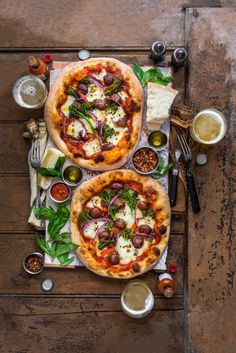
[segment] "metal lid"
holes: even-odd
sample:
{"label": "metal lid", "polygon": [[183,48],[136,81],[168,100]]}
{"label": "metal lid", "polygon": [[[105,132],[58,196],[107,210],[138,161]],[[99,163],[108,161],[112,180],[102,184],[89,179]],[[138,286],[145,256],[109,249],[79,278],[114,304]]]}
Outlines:
{"label": "metal lid", "polygon": [[199,153],[196,157],[196,163],[199,165],[205,165],[207,162],[207,155],[204,153]]}
{"label": "metal lid", "polygon": [[78,51],[78,56],[80,60],[86,60],[90,58],[90,51],[86,49],[80,49],[82,50]]}
{"label": "metal lid", "polygon": [[172,288],[170,287],[166,287],[164,290],[164,296],[169,298],[173,296],[174,292]]}
{"label": "metal lid", "polygon": [[45,279],[42,283],[42,289],[45,291],[51,291],[54,285],[53,281],[50,279]]}

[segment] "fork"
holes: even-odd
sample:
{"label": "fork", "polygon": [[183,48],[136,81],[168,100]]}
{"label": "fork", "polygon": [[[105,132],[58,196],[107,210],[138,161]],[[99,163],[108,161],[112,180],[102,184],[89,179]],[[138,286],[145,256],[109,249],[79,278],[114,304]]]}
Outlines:
{"label": "fork", "polygon": [[[37,184],[38,169],[40,166],[40,143],[39,139],[37,139],[32,142],[32,147],[30,157],[30,161],[32,168],[34,168],[36,171],[36,186],[37,188],[35,202],[35,208],[37,208],[41,207],[40,190],[39,186]],[[38,216],[37,218],[39,218]]]}
{"label": "fork", "polygon": [[188,144],[185,137],[181,131],[177,126],[176,128],[177,138],[181,147],[184,156],[186,168],[186,175],[187,187],[190,194],[190,196],[193,212],[195,213],[199,212],[201,208],[200,207],[199,201],[196,188],[193,174],[190,172],[189,167],[190,164],[192,159],[192,154]]}

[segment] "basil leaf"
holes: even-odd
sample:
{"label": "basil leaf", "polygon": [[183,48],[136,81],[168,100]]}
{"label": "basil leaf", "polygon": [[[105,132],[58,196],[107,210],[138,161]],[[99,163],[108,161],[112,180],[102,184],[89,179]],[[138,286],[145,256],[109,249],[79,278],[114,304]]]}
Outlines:
{"label": "basil leaf", "polygon": [[165,76],[158,67],[155,67],[151,68],[146,71],[143,70],[138,64],[134,64],[133,66],[133,70],[135,74],[139,80],[143,87],[149,82],[157,83],[165,86],[174,79],[173,78],[172,76]]}
{"label": "basil leaf", "polygon": [[38,169],[38,173],[43,176],[60,177],[62,176],[62,173],[58,171],[53,168],[51,168],[39,167]]}
{"label": "basil leaf", "polygon": [[66,266],[73,262],[74,260],[74,256],[70,258],[69,259],[69,254],[68,253],[58,256],[58,259],[60,263],[62,266]]}
{"label": "basil leaf", "polygon": [[68,253],[72,251],[75,251],[77,249],[78,245],[71,243],[67,243],[61,244],[57,243],[56,254],[57,257],[66,253]]}
{"label": "basil leaf", "polygon": [[43,207],[39,207],[41,208],[36,208],[34,209],[34,213],[35,215],[47,220],[53,219],[51,218],[55,215],[55,211],[50,207],[51,208]]}
{"label": "basil leaf", "polygon": [[137,63],[133,64],[133,70],[135,74],[139,80],[143,87],[145,86],[147,82],[146,83],[146,78],[144,78],[144,74],[145,74],[144,70],[137,64],[135,64]]}
{"label": "basil leaf", "polygon": [[61,172],[66,159],[66,157],[64,156],[60,156],[57,160],[56,164],[55,165],[55,170],[59,172]]}
{"label": "basil leaf", "polygon": [[43,235],[37,234],[36,235],[36,242],[37,244],[40,248],[42,250],[47,253],[47,254],[51,256],[51,249],[48,243],[42,236]]}

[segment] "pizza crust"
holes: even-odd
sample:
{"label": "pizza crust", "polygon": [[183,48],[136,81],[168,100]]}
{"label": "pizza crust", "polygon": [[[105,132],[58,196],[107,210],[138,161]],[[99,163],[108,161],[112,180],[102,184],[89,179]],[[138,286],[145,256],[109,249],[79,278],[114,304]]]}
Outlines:
{"label": "pizza crust", "polygon": [[[142,115],[144,96],[142,86],[129,66],[113,58],[93,58],[85,61],[72,63],[64,68],[50,90],[45,107],[45,117],[47,126],[50,136],[59,149],[69,158],[76,163],[85,168],[96,171],[105,171],[119,168],[126,163],[130,155],[132,154],[139,139],[142,123]],[[73,76],[75,75],[79,81],[79,71],[87,67],[97,66],[97,64],[108,65],[120,69],[124,77],[124,81],[129,83],[130,87],[130,93],[135,102],[141,107],[140,111],[133,114],[132,122],[133,130],[129,141],[124,140],[122,146],[118,146],[109,151],[104,151],[103,154],[105,158],[104,162],[97,163],[91,159],[86,160],[80,157],[75,157],[66,144],[60,137],[60,130],[57,126],[58,118],[58,113],[57,109],[58,103],[63,101],[65,99],[64,88],[65,85],[69,85]]]}
{"label": "pizza crust", "polygon": [[[79,246],[76,252],[79,258],[88,269],[100,275],[116,278],[132,278],[150,270],[157,264],[168,243],[170,230],[170,217],[171,213],[168,195],[162,186],[155,180],[149,177],[143,176],[131,170],[121,170],[123,169],[103,173],[91,179],[77,187],[73,195],[71,206],[71,236],[73,242],[79,245]],[[137,261],[140,266],[140,271],[136,274],[132,269],[115,272],[112,267],[110,268],[104,268],[103,264],[97,262],[92,255],[94,250],[90,245],[90,243],[85,241],[79,230],[77,221],[79,215],[83,209],[83,205],[93,196],[101,191],[112,182],[122,180],[123,183],[130,181],[141,183],[143,185],[145,194],[152,200],[155,200],[152,206],[155,212],[155,221],[157,226],[164,225],[168,228],[158,244],[153,244],[151,248],[156,247],[159,251],[159,255],[155,255],[154,250],[149,251],[148,256],[141,261]]]}

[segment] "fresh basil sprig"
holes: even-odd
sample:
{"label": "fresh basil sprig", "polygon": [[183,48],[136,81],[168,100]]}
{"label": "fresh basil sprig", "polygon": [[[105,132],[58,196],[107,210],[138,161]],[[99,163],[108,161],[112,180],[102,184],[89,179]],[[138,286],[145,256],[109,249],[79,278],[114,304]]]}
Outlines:
{"label": "fresh basil sprig", "polygon": [[65,158],[66,159],[64,156],[60,156],[57,160],[57,161],[54,168],[50,168],[40,167],[38,169],[38,173],[43,176],[60,177],[62,176],[62,168],[65,162]]}
{"label": "fresh basil sprig", "polygon": [[152,173],[151,176],[152,177],[155,179],[159,179],[165,175],[169,170],[173,168],[173,164],[171,163],[170,163],[166,165],[165,164],[164,159],[162,158],[160,158],[159,164],[157,168],[156,172]]}
{"label": "fresh basil sprig", "polygon": [[167,84],[173,80],[173,77],[171,76],[164,76],[160,69],[157,67],[153,67],[145,71],[137,64],[133,64],[133,70],[135,74],[139,80],[143,87],[149,82],[156,83],[166,86],[167,86]]}
{"label": "fresh basil sprig", "polygon": [[79,246],[71,242],[70,236],[70,232],[60,232],[68,220],[70,213],[67,207],[63,204],[61,204],[56,211],[52,208],[42,207],[34,210],[35,214],[39,216],[44,219],[49,221],[48,226],[49,239],[50,240],[46,241],[41,234],[36,234],[36,242],[40,248],[50,256],[53,260],[57,258],[62,266],[65,266],[71,263],[74,259],[74,257],[69,258],[69,252],[74,251]]}

